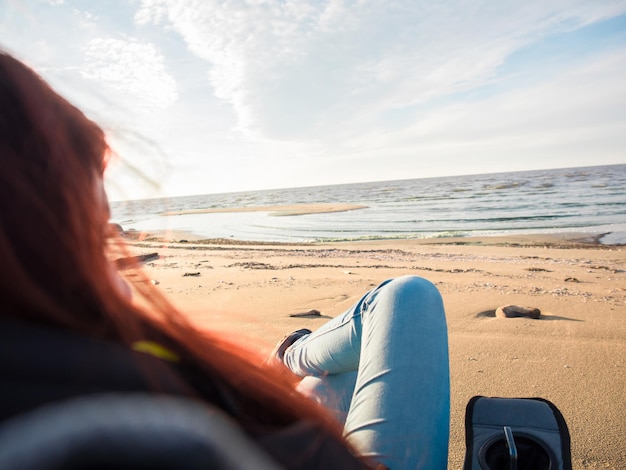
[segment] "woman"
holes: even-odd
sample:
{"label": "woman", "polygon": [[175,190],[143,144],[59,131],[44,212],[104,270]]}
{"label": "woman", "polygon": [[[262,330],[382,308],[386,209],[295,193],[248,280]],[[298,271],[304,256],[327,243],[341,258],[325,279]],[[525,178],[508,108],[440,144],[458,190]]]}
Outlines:
{"label": "woman", "polygon": [[[390,468],[446,468],[449,410],[449,380],[446,329],[441,297],[434,286],[421,278],[407,277],[385,282],[364,297],[358,304],[314,333],[304,329],[287,336],[278,346],[273,360],[261,366],[243,349],[219,336],[194,329],[145,277],[133,277],[133,297],[111,264],[112,252],[124,249],[121,240],[111,238],[108,228],[109,208],[103,189],[103,174],[109,153],[102,130],[56,93],[31,70],[7,54],[0,54],[0,259],[4,260],[0,275],[0,346],[4,360],[0,361],[0,421],[66,398],[112,391],[143,391],[188,396],[221,408],[274,459],[289,468],[365,468],[381,464]],[[288,369],[303,378],[296,391],[284,372]]]}

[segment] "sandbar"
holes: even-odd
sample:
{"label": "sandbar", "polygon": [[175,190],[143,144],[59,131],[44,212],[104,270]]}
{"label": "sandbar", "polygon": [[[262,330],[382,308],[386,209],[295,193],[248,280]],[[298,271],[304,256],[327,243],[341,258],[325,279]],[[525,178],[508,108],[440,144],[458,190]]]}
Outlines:
{"label": "sandbar", "polygon": [[342,212],[366,208],[368,206],[353,204],[332,204],[321,203],[317,204],[301,204],[279,205],[257,206],[227,207],[219,207],[200,209],[196,209],[173,211],[163,213],[162,215],[167,216],[195,214],[214,213],[243,212],[269,212],[271,216],[292,216],[322,213]]}

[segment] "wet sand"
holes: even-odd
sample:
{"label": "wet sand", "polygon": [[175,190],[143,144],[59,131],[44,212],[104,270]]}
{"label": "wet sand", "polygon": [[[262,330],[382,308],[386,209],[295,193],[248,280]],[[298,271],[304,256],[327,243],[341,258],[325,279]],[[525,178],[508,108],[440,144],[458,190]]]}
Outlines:
{"label": "wet sand", "polygon": [[[197,325],[247,337],[264,354],[287,332],[304,327],[315,329],[353,304],[365,292],[387,278],[408,274],[420,275],[436,283],[444,298],[449,330],[452,389],[452,410],[449,469],[461,468],[464,454],[464,418],[466,402],[474,395],[517,397],[539,396],[553,401],[563,412],[571,431],[574,468],[626,468],[626,248],[597,245],[593,236],[522,236],[321,244],[295,244],[283,245],[225,240],[196,240],[184,234],[134,235],[130,237],[133,251],[139,254],[159,253],[158,259],[145,262],[148,275]],[[538,321],[525,318],[506,319],[494,317],[496,307],[511,304],[540,308],[542,315]],[[320,316],[289,317],[313,309],[320,311]]]}

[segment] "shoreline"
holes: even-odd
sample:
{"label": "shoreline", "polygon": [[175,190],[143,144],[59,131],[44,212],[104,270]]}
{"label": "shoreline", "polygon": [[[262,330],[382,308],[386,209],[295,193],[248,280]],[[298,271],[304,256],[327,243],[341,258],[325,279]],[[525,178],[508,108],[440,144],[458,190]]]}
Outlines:
{"label": "shoreline", "polygon": [[[626,222],[618,217],[614,220],[584,213],[577,218],[565,217],[558,210],[553,218],[547,213],[537,215],[534,211],[506,215],[483,208],[485,213],[462,214],[456,205],[455,213],[442,215],[442,219],[434,212],[430,215],[420,212],[430,207],[395,205],[388,208],[356,198],[347,198],[350,202],[305,202],[311,199],[307,193],[297,197],[298,203],[272,204],[278,197],[233,197],[214,198],[198,196],[192,199],[172,202],[169,211],[166,203],[136,207],[136,211],[145,215],[138,218],[122,210],[117,221],[129,229],[151,232],[171,230],[188,233],[182,238],[189,239],[227,238],[232,236],[252,244],[278,241],[282,243],[317,243],[417,239],[431,240],[435,239],[452,240],[463,238],[535,237],[549,234],[566,239],[576,235],[586,243],[587,238],[596,237],[595,241],[603,245],[626,245]],[[405,212],[413,207],[414,213]],[[342,201],[346,198],[329,198]],[[366,220],[373,221],[370,227]]]}
{"label": "shoreline", "polygon": [[[626,401],[623,397],[626,384],[626,245],[599,245],[597,236],[588,234],[553,234],[495,237],[308,243],[267,243],[196,239],[182,232],[125,234],[132,253],[147,256],[143,267],[150,280],[197,326],[239,338],[256,349],[263,358],[286,333],[301,328],[315,329],[347,309],[366,292],[387,278],[410,274],[425,277],[434,282],[444,298],[448,327],[452,388],[449,468],[462,468],[465,449],[464,432],[465,405],[472,396],[539,396],[554,402],[565,416],[572,439],[573,468],[626,468],[626,435],[622,432],[626,417]],[[541,310],[541,319],[495,317],[496,308],[506,305],[532,306]],[[290,316],[317,310],[320,316]]]}
{"label": "shoreline", "polygon": [[317,241],[305,242],[301,241],[285,242],[254,240],[244,240],[232,238],[207,238],[185,231],[160,230],[146,231],[131,230],[121,232],[125,239],[135,241],[172,243],[217,246],[324,246],[338,244],[361,244],[384,245],[388,244],[409,245],[503,246],[520,247],[532,247],[541,246],[553,248],[584,248],[607,249],[621,249],[626,248],[626,244],[604,244],[600,241],[607,233],[585,233],[581,232],[496,235],[490,236],[446,237],[418,238],[367,239],[332,241]]}

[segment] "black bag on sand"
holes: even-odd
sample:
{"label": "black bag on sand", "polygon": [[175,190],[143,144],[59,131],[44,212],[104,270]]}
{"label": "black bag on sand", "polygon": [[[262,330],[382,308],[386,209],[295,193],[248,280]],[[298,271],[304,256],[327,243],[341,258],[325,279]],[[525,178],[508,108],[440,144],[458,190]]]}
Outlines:
{"label": "black bag on sand", "polygon": [[466,450],[464,470],[571,470],[571,447],[568,427],[560,411],[549,401],[539,398],[494,398],[475,396],[469,402],[466,409],[465,429],[466,433]]}

